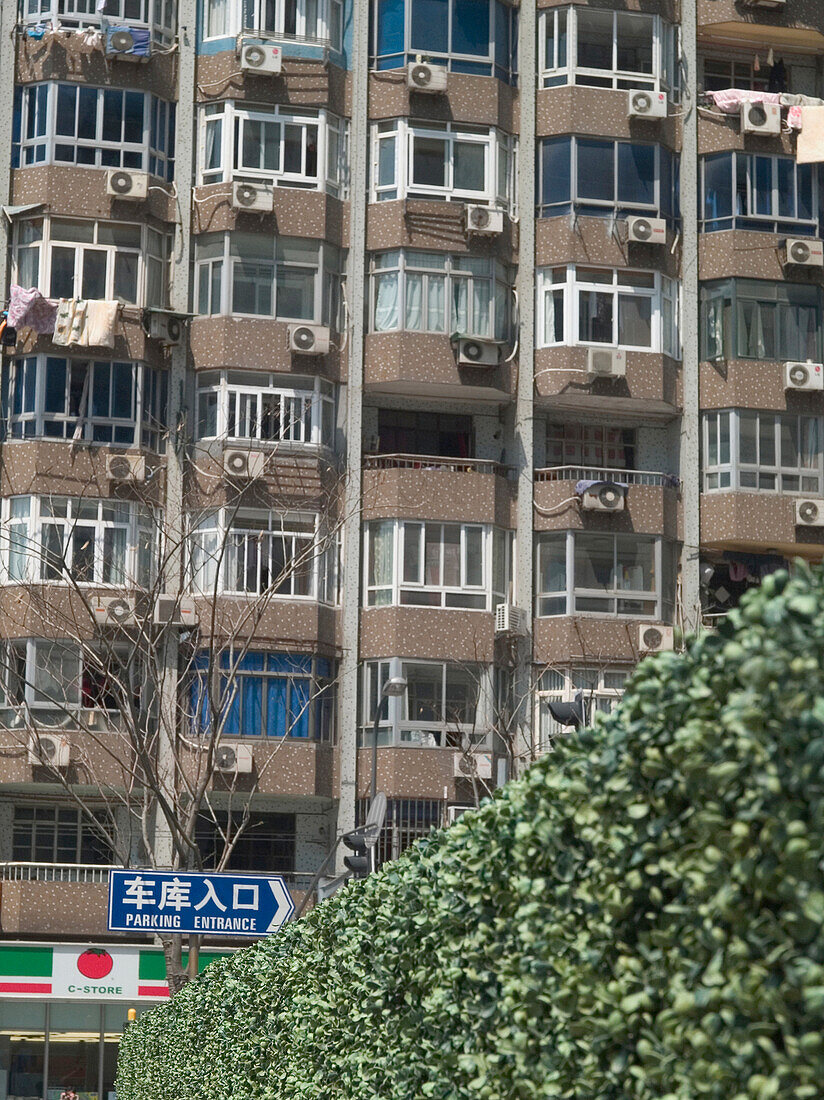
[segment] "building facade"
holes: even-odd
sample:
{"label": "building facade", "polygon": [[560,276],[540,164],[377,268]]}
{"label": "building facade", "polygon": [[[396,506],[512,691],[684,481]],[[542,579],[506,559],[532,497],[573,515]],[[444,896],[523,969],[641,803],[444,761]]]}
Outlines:
{"label": "building facade", "polygon": [[[128,1005],[146,1007],[164,996],[150,939],[106,934],[106,868],[172,849],[166,823],[135,811],[141,737],[186,790],[198,786],[204,736],[222,747],[196,842],[207,867],[244,805],[251,817],[226,866],[285,873],[299,898],[337,837],[363,819],[370,794],[373,731],[377,730],[377,782],[389,801],[379,856],[387,860],[549,750],[557,731],[548,703],[582,694],[588,711],[611,709],[638,659],[721,617],[766,573],[795,557],[820,561],[824,539],[822,253],[824,182],[811,113],[824,101],[824,16],[811,0],[189,0],[10,0],[0,6],[0,108],[13,125],[0,142],[0,297],[9,312],[2,347],[0,474],[0,971],[0,1098],[56,1097],[69,1080],[86,1096],[112,1096],[111,1054]],[[108,955],[119,981],[79,983],[72,969],[85,950]]]}

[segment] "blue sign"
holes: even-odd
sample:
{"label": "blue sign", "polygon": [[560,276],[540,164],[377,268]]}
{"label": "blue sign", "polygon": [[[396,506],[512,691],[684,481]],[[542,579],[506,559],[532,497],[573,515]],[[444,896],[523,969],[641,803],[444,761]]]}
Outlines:
{"label": "blue sign", "polygon": [[294,913],[295,907],[283,877],[275,875],[241,875],[218,873],[177,873],[138,869],[109,871],[108,930],[113,931],[130,931],[242,936],[261,936],[274,932]]}

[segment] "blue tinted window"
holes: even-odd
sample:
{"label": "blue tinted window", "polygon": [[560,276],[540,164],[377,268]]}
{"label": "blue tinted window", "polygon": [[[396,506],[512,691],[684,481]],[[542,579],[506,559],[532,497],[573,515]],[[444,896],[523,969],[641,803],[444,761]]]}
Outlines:
{"label": "blue tinted window", "polygon": [[410,50],[434,53],[447,53],[449,49],[448,34],[448,0],[411,0],[412,5]]}
{"label": "blue tinted window", "polygon": [[655,147],[625,143],[618,143],[618,168],[617,179],[619,204],[653,204],[655,200]]}
{"label": "blue tinted window", "polygon": [[705,158],[704,168],[704,216],[708,221],[732,217],[732,154],[726,153]]}
{"label": "blue tinted window", "polygon": [[490,14],[488,4],[474,0],[453,0],[452,31],[452,49],[454,53],[474,55],[485,57],[489,55],[489,30]]}
{"label": "blue tinted window", "polygon": [[[65,413],[66,361],[50,357],[47,361],[47,367],[45,387],[45,412]],[[31,379],[27,377],[27,389],[30,380],[34,383],[34,372],[31,371]]]}
{"label": "blue tinted window", "polygon": [[571,143],[569,138],[556,138],[544,141],[541,150],[541,203],[545,206],[570,202],[570,186]]}
{"label": "blue tinted window", "polygon": [[614,201],[615,190],[614,173],[614,143],[609,141],[580,140],[578,143],[577,182],[578,197],[582,199],[590,199],[608,202]]}

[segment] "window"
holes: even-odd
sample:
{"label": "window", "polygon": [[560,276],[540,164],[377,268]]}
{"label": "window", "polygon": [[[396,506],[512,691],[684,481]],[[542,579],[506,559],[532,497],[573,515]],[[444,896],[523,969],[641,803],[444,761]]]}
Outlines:
{"label": "window", "polygon": [[153,580],[155,569],[156,526],[150,510],[130,502],[53,496],[15,496],[2,500],[4,534],[0,541],[2,570],[0,576],[5,582],[14,584],[41,581],[71,582],[81,584],[146,587]]}
{"label": "window", "polygon": [[657,272],[632,271],[624,269],[603,269],[569,265],[565,267],[538,269],[538,347],[565,344],[604,345],[659,352],[675,357],[680,357],[678,329],[678,283]]}
{"label": "window", "polygon": [[111,24],[148,28],[151,32],[153,41],[163,46],[171,46],[176,25],[176,0],[106,0],[105,12],[101,11],[97,0],[21,0],[21,17],[24,23],[50,22],[69,30],[91,27],[100,28],[106,20]]}
{"label": "window", "polygon": [[195,841],[200,852],[204,868],[208,870],[216,867],[228,843],[233,846],[223,871],[247,871],[277,873],[286,873],[295,871],[296,830],[296,815],[288,813],[262,813],[250,808],[249,818],[246,822],[241,811],[232,815],[221,812],[215,813],[215,820],[204,815],[197,821]]}
{"label": "window", "polygon": [[734,88],[741,90],[764,91],[770,90],[770,67],[765,66],[757,71],[754,70],[752,61],[733,58],[723,58],[703,57],[703,85],[706,92]]}
{"label": "window", "polygon": [[[444,803],[439,800],[388,799],[386,817],[376,845],[376,853],[378,866],[395,859],[418,839],[427,835],[431,830],[442,826]],[[361,799],[356,803],[357,821],[360,826],[366,821],[370,806],[369,799]]]}
{"label": "window", "polygon": [[225,371],[198,373],[198,438],[222,438],[250,440],[298,446],[334,447],[334,387],[323,379],[259,372]]}
{"label": "window", "polygon": [[674,601],[674,547],[659,538],[642,536],[570,531],[537,535],[536,541],[536,616],[547,616],[580,614],[613,615],[671,621]]}
{"label": "window", "polygon": [[[318,657],[245,651],[241,653],[222,652],[218,661],[219,675],[215,690],[215,707],[223,736],[255,737],[262,736],[331,742],[334,738],[335,692],[334,683],[335,669],[333,661]],[[207,734],[212,729],[207,687],[210,670],[210,655],[203,653],[196,658],[193,671],[192,700],[194,723],[198,732]]]}
{"label": "window", "polygon": [[398,744],[432,748],[443,747],[464,749],[489,743],[491,722],[491,669],[484,665],[391,659],[364,663],[361,702],[361,744],[370,745],[379,691],[389,676],[402,676],[408,683],[403,696],[390,698],[382,703],[377,742],[382,745]]}
{"label": "window", "polygon": [[366,606],[398,605],[492,610],[493,603],[503,601],[508,590],[511,571],[511,536],[501,529],[481,525],[384,520],[367,523],[367,553],[365,565]]}
{"label": "window", "polygon": [[654,214],[670,220],[678,216],[677,193],[677,158],[662,146],[577,137],[544,138],[539,144],[538,170],[539,176],[539,217],[552,217],[573,212],[590,216],[607,216],[640,213]]}
{"label": "window", "polygon": [[322,531],[320,517],[310,513],[279,513],[247,508],[221,510],[202,519],[194,526],[191,549],[193,584],[199,593],[223,592],[246,595],[264,595],[268,597],[304,598],[329,603],[336,603],[337,534]]}
{"label": "window", "polygon": [[733,229],[801,235],[818,235],[824,201],[821,166],[798,164],[793,157],[764,156],[735,152],[726,152],[703,157],[701,161],[702,209],[702,227],[705,232]]}
{"label": "window", "polygon": [[436,64],[447,66],[451,71],[481,75],[493,75],[506,82],[515,83],[517,43],[517,8],[500,0],[375,0],[372,6],[372,67],[379,69],[396,69],[415,61],[421,54]]}
{"label": "window", "polygon": [[510,289],[505,268],[497,262],[480,257],[450,255],[407,250],[374,254],[372,258],[370,283],[372,332],[399,330],[467,335],[504,341],[508,335]]}
{"label": "window", "polygon": [[551,422],[547,426],[546,446],[547,450],[547,466],[563,466],[635,470],[636,433],[635,429],[582,424]]}
{"label": "window", "polygon": [[74,713],[80,709],[118,712],[125,704],[139,706],[140,691],[145,678],[136,663],[133,648],[115,649],[110,647],[99,657],[73,643],[43,639],[22,639],[0,642],[0,724],[17,728],[31,721],[39,728],[67,728],[72,724]]}
{"label": "window", "polygon": [[397,119],[372,124],[372,202],[393,200],[409,195],[500,205],[514,216],[516,191],[515,180],[516,140],[498,129]]}
{"label": "window", "polygon": [[105,838],[105,830],[111,830],[113,823],[102,810],[95,818],[100,824],[91,821],[80,809],[68,807],[15,805],[14,810],[12,844],[12,859],[16,862],[104,865],[115,863],[114,854]]}
{"label": "window", "polygon": [[11,361],[3,371],[0,398],[2,409],[2,428],[11,439],[43,438],[80,440],[91,443],[146,447],[158,452],[165,443],[165,418],[167,399],[168,373],[139,363],[77,360],[51,356],[31,356]]}
{"label": "window", "polygon": [[822,417],[740,409],[705,413],[703,417],[703,487],[705,491],[740,489],[824,495],[824,457],[822,453]]}
{"label": "window", "polygon": [[596,713],[609,713],[620,703],[631,669],[601,668],[575,668],[564,672],[552,669],[545,670],[540,674],[537,695],[540,750],[544,752],[552,751],[552,742],[565,731],[553,719],[548,706],[548,702],[570,702],[582,691],[586,724],[591,723]]}
{"label": "window", "polygon": [[199,183],[206,184],[232,179],[258,180],[272,185],[325,191],[336,196],[342,196],[346,173],[346,130],[344,121],[323,110],[306,110],[276,106],[248,106],[241,102],[229,101],[203,106],[199,116],[201,130]]}
{"label": "window", "polygon": [[779,360],[784,361],[822,361],[821,316],[821,289],[815,285],[736,279],[702,284],[701,291],[702,355],[707,360],[726,358]]}
{"label": "window", "polygon": [[618,89],[645,88],[668,91],[676,98],[680,88],[678,29],[655,16],[618,11],[605,11],[574,7],[543,11],[540,18],[539,40],[541,81],[544,87],[572,84]]}
{"label": "window", "polygon": [[342,0],[203,0],[204,38],[235,36],[244,31],[255,31],[277,38],[329,45],[335,50],[341,50],[342,18]]}
{"label": "window", "polygon": [[20,221],[16,227],[16,243],[13,265],[15,281],[21,286],[38,288],[48,298],[116,299],[130,305],[164,308],[168,301],[168,274],[169,238],[147,225],[48,218]]}
{"label": "window", "polygon": [[467,458],[475,455],[473,435],[472,417],[467,415],[409,411],[380,408],[378,412],[378,452],[386,454],[404,454],[460,458]]}
{"label": "window", "polygon": [[13,140],[13,167],[49,163],[108,168],[129,168],[148,172],[170,181],[174,175],[174,143],[175,105],[140,91],[90,87],[83,85],[47,83],[18,87],[15,95],[16,134]]}
{"label": "window", "polygon": [[273,317],[278,319],[324,323],[339,327],[340,254],[338,248],[315,241],[293,238],[276,238],[263,234],[233,232],[201,235],[195,242],[197,313]]}

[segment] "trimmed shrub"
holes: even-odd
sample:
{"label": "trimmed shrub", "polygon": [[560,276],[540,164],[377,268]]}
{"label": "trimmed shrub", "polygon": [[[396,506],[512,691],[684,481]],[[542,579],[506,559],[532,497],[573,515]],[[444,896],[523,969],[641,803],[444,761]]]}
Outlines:
{"label": "trimmed shrub", "polygon": [[714,633],[690,642],[685,654],[664,654],[641,663],[617,712],[560,741],[558,750],[449,829],[434,833],[368,880],[353,884],[278,935],[212,965],[169,1003],[143,1016],[122,1039],[117,1085],[118,1100],[535,1100],[771,1100],[815,1100],[824,1082],[824,603],[823,575],[801,566],[791,582],[785,573],[768,577]]}

